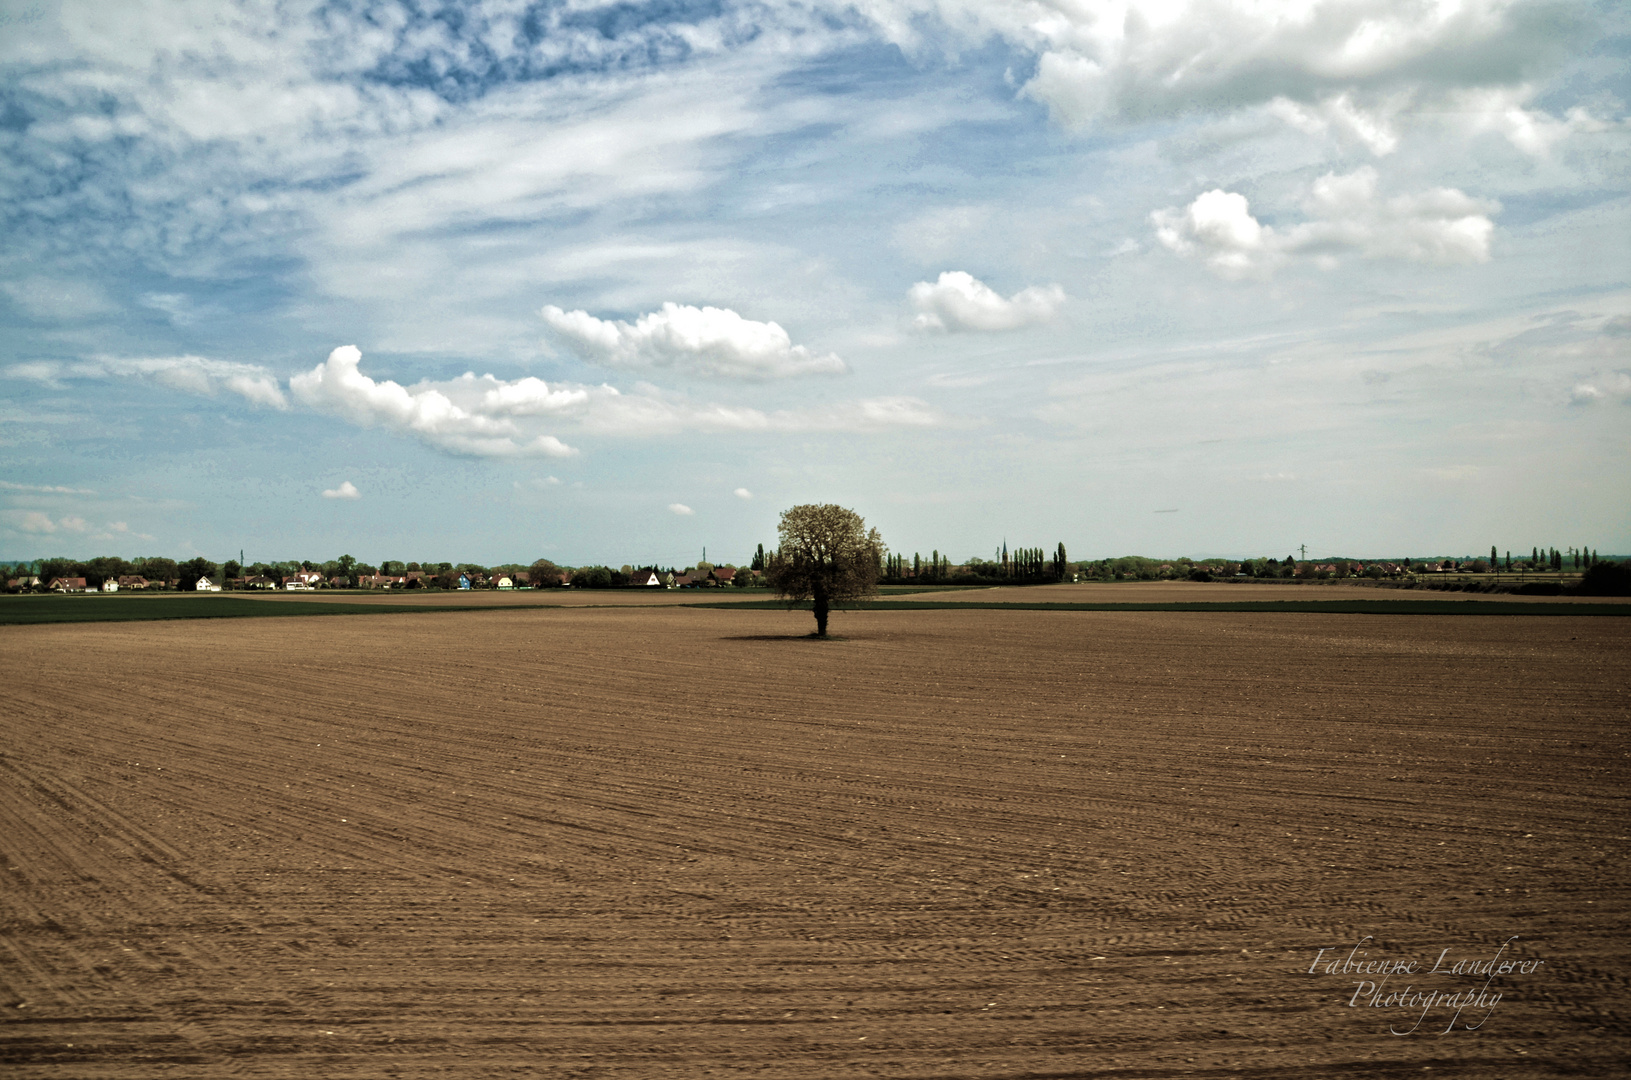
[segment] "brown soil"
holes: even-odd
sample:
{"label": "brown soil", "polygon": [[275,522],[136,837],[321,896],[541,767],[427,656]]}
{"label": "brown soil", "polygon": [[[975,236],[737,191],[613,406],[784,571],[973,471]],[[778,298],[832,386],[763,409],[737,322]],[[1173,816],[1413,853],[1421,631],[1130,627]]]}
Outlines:
{"label": "brown soil", "polygon": [[[829,642],[807,640],[808,614],[674,606],[0,628],[9,673],[0,694],[0,1069],[8,1078],[197,1077],[1010,1077],[1619,1076],[1628,1064],[1631,619],[962,611],[842,613]],[[1418,963],[1384,989],[1478,990],[1487,980],[1419,970],[1497,952],[1538,967],[1495,976],[1496,1008],[1434,1009],[1411,1035],[1421,1009],[1349,1006],[1362,975],[1309,969],[1346,958]]]}
{"label": "brown soil", "polygon": [[1157,582],[1094,582],[1034,586],[994,587],[981,589],[905,594],[899,599],[997,602],[1046,603],[1140,604],[1157,603],[1312,601],[1490,601],[1536,603],[1625,603],[1624,597],[1529,596],[1507,593],[1471,593],[1432,590],[1424,588],[1394,588],[1363,581],[1332,584],[1161,581]]}

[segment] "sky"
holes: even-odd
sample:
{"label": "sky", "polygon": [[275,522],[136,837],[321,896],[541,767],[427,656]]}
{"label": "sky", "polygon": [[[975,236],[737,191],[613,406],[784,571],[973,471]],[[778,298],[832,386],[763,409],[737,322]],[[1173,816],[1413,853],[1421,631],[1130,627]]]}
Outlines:
{"label": "sky", "polygon": [[564,563],[745,562],[790,505],[833,501],[858,511],[895,552],[990,557],[999,546],[1066,548],[1070,556],[1417,556],[1549,546],[1631,552],[1631,7],[1518,0],[962,0],[315,2],[308,0],[0,1],[0,558],[141,556]]}

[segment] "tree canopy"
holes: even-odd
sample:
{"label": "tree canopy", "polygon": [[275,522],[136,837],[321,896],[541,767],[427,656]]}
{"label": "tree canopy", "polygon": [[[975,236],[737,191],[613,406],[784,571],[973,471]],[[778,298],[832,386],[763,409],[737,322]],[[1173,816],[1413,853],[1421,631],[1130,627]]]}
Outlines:
{"label": "tree canopy", "polygon": [[816,636],[826,637],[830,604],[875,594],[877,579],[887,550],[876,528],[870,531],[857,513],[834,504],[807,504],[793,507],[782,514],[778,528],[780,548],[766,560],[766,577],[773,588],[792,605],[810,599],[817,625]]}

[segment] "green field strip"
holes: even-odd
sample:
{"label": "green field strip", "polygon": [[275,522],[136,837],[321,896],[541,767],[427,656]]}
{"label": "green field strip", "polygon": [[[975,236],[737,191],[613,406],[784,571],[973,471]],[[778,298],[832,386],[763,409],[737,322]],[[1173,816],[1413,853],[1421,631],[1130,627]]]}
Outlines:
{"label": "green field strip", "polygon": [[[1470,615],[1631,616],[1631,604],[1489,601],[1415,600],[1346,600],[1082,603],[1072,602],[1013,602],[876,600],[833,605],[833,611],[982,610],[1239,612],[1416,615]],[[725,603],[700,603],[685,606],[709,608],[789,608],[785,602],[766,600]],[[794,606],[792,610],[810,610],[808,601]]]}
{"label": "green field strip", "polygon": [[[30,596],[0,597],[0,625],[351,615],[439,612],[489,612],[557,608],[548,604],[502,606],[356,603],[284,599],[257,599],[229,596]],[[1116,611],[1491,616],[1631,616],[1631,604],[1540,602],[1420,600],[1353,600],[1081,603],[1069,602],[914,601],[882,599],[834,606],[833,611],[920,611],[945,610],[1038,611]],[[787,603],[771,599],[668,605],[584,605],[598,609],[700,608],[726,610],[789,610]],[[792,610],[810,610],[808,602],[792,606]]]}
{"label": "green field strip", "polygon": [[254,599],[230,596],[66,596],[34,595],[0,598],[0,625],[19,625],[86,622],[150,621],[180,619],[239,618],[347,615],[373,615],[406,612],[432,612],[506,609],[466,605],[398,605],[292,600]]}

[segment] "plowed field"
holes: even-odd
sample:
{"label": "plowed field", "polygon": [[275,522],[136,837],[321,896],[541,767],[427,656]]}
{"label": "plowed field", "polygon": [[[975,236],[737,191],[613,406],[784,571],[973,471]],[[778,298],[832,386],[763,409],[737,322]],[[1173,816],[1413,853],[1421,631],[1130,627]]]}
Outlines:
{"label": "plowed field", "polygon": [[[4,627],[0,729],[0,1073],[20,1078],[517,1076],[798,1078],[1624,1076],[1630,1067],[1631,620],[1625,618],[890,610],[834,615],[835,641],[808,640],[809,614],[698,609],[533,607],[476,612]],[[1485,995],[1462,1010],[1423,993]]]}

